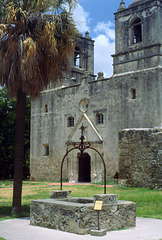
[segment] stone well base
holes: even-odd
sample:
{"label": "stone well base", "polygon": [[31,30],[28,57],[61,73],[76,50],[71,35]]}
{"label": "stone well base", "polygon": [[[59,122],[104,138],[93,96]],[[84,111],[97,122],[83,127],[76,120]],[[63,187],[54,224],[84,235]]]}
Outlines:
{"label": "stone well base", "polygon": [[136,204],[131,202],[125,201],[121,201],[117,200],[117,195],[111,194],[102,194],[94,195],[94,198],[74,198],[70,197],[70,194],[65,191],[52,191],[50,199],[36,200],[32,201],[30,207],[30,224],[32,225],[50,228],[73,233],[80,234],[89,234],[92,229],[98,229],[98,213],[94,209],[94,202],[97,200],[103,200],[103,206],[100,212],[100,228],[108,231],[112,230],[116,230],[126,228],[135,227],[136,223]]}

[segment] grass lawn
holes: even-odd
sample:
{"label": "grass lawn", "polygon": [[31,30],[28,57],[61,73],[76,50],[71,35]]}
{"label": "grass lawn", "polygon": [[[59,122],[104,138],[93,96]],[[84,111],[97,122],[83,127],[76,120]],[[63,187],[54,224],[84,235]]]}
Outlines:
{"label": "grass lawn", "polygon": [[[143,188],[139,188],[121,187],[115,186],[111,188],[107,188],[107,193],[117,194],[119,200],[125,200],[135,202],[137,206],[137,216],[142,217],[162,219],[162,190],[154,190]],[[24,181],[23,186],[27,187],[23,189],[22,196],[22,214],[15,217],[24,217],[29,216],[29,209],[31,200],[42,199],[46,199],[50,197],[50,190],[59,190],[60,186],[45,186],[52,182],[40,181],[42,182]],[[11,210],[12,202],[12,189],[2,189],[5,188],[12,188],[12,182],[8,181],[0,181],[0,220],[11,218],[10,214]],[[86,197],[93,197],[94,194],[100,194],[104,192],[103,187],[97,184],[92,185],[83,185],[63,186],[63,190],[71,190],[73,197],[79,196]],[[36,186],[31,188],[30,186]]]}

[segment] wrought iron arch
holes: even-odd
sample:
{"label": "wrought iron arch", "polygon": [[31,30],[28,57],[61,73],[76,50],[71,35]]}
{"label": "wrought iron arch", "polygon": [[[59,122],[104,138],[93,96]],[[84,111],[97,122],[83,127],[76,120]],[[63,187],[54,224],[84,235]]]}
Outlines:
{"label": "wrought iron arch", "polygon": [[80,129],[81,129],[81,143],[78,145],[74,143],[74,147],[71,149],[67,151],[62,160],[61,166],[61,170],[60,185],[60,190],[62,190],[62,178],[63,164],[65,159],[70,152],[77,149],[81,152],[81,156],[82,156],[86,148],[87,149],[91,149],[98,153],[98,154],[101,158],[103,163],[104,169],[104,194],[106,194],[106,165],[103,157],[99,151],[89,145],[91,145],[88,141],[87,146],[84,142],[84,138],[85,139],[83,134],[85,127],[82,125]]}

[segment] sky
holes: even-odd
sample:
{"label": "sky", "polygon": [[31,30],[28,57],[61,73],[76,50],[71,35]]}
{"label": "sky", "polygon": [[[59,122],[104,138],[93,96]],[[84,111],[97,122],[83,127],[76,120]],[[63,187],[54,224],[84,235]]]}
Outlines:
{"label": "sky", "polygon": [[[95,68],[94,73],[96,74],[101,71],[104,73],[104,77],[109,77],[113,74],[112,59],[111,55],[115,53],[115,28],[114,13],[116,12],[120,5],[121,0],[78,0],[78,4],[76,6],[73,14],[75,22],[79,31],[85,36],[85,32],[89,30],[90,37],[95,40],[94,57],[94,62]],[[124,0],[126,7],[134,1],[132,0]]]}

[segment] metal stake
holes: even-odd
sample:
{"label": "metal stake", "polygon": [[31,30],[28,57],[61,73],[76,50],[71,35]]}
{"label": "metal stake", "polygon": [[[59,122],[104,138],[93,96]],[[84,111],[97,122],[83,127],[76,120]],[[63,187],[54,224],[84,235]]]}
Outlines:
{"label": "metal stake", "polygon": [[99,210],[97,211],[98,213],[98,230],[100,230],[99,221]]}

